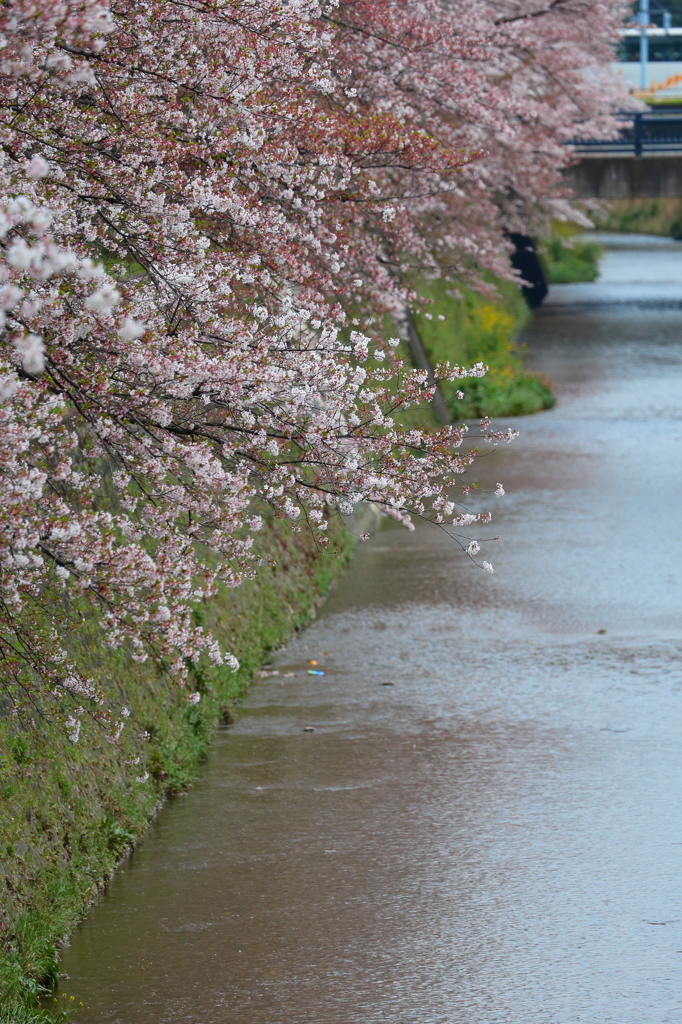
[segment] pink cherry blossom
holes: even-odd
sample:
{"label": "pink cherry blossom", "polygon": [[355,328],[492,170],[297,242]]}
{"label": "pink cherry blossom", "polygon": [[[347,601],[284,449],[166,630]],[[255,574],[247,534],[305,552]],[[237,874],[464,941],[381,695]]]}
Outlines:
{"label": "pink cherry blossom", "polygon": [[[510,278],[508,232],[537,230],[549,217],[572,215],[559,172],[571,159],[570,139],[615,132],[616,84],[594,70],[607,62],[623,10],[603,0],[466,0],[262,0],[258,4],[234,0],[9,0],[0,7],[0,245],[0,474],[0,658],[7,694],[18,708],[35,693],[61,711],[73,737],[83,700],[116,742],[125,719],[72,664],[58,637],[64,623],[45,628],[40,606],[46,586],[79,596],[97,610],[104,645],[127,644],[135,660],[162,655],[182,686],[190,663],[201,657],[236,668],[238,660],[192,619],[192,608],[253,573],[253,538],[267,516],[288,520],[294,530],[310,529],[324,547],[330,518],[370,501],[411,530],[417,518],[467,527],[486,514],[458,506],[453,492],[476,493],[469,477],[478,455],[462,425],[432,431],[401,428],[399,414],[432,400],[438,382],[484,376],[486,366],[437,366],[434,380],[397,358],[398,336],[386,341],[375,325],[390,315],[398,332],[416,298],[409,286],[412,271],[462,277],[485,289],[488,270]],[[479,434],[490,445],[512,440],[515,430],[493,431],[485,420]]]}

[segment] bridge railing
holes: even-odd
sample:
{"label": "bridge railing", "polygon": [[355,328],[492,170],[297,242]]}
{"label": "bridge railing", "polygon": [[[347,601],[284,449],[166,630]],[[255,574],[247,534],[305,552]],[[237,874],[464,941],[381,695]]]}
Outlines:
{"label": "bridge railing", "polygon": [[585,156],[603,154],[629,156],[659,155],[667,153],[682,154],[682,108],[672,110],[636,113],[624,113],[618,116],[624,123],[618,138],[610,140],[586,140],[578,138],[573,141],[577,152]]}

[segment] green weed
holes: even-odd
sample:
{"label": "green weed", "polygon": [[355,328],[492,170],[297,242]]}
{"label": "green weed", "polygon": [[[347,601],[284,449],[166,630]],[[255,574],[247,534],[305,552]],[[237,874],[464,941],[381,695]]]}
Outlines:
{"label": "green weed", "polygon": [[647,199],[616,199],[609,202],[606,211],[598,221],[598,226],[607,230],[626,233],[643,233],[682,239],[682,198],[662,197]]}
{"label": "green weed", "polygon": [[[519,330],[531,315],[515,283],[504,281],[495,282],[499,298],[494,302],[467,287],[442,279],[418,282],[418,291],[431,302],[417,312],[415,318],[419,332],[433,365],[444,361],[465,366],[483,361],[489,368],[487,376],[441,385],[455,421],[487,415],[494,416],[524,415],[551,407],[555,401],[548,381],[524,368],[521,350],[515,340]],[[455,395],[460,389],[465,395],[461,401]]]}
{"label": "green weed", "polygon": [[590,282],[596,280],[599,274],[599,261],[603,253],[603,247],[598,243],[579,239],[575,240],[567,240],[554,233],[544,248],[544,255],[548,278],[551,284]]}

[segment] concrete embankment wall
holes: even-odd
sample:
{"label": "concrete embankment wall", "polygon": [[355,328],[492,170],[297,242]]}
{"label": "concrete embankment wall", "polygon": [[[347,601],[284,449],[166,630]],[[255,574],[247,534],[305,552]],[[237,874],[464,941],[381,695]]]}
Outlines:
{"label": "concrete embankment wall", "polygon": [[565,182],[574,192],[577,198],[618,199],[659,198],[673,198],[682,197],[682,154],[645,155],[640,157],[613,155],[586,156],[564,173]]}

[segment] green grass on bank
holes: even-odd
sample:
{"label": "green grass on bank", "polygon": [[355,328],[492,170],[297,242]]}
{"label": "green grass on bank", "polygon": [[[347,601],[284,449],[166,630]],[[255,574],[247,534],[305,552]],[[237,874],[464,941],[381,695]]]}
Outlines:
{"label": "green grass on bank", "polygon": [[[103,648],[96,618],[86,610],[74,609],[83,613],[70,636],[71,653],[86,674],[93,675],[115,703],[126,703],[132,713],[118,742],[110,742],[98,724],[84,719],[80,741],[72,745],[61,728],[38,716],[22,724],[0,712],[0,1024],[36,1024],[37,998],[58,979],[58,946],[99,895],[120,860],[144,834],[161,801],[190,786],[217,723],[231,720],[236,702],[265,658],[307,621],[349,557],[355,539],[337,518],[330,523],[330,548],[320,552],[306,533],[294,533],[282,522],[273,521],[258,543],[263,562],[257,579],[227,592],[196,614],[242,662],[239,672],[199,665],[194,670],[190,690],[181,691],[159,664],[134,662],[128,651]],[[196,689],[203,695],[198,705],[189,706],[186,695]]]}
{"label": "green grass on bank", "polygon": [[599,243],[583,239],[572,239],[553,233],[549,240],[542,248],[549,284],[589,282],[596,280],[599,275],[599,262],[604,249]]}
{"label": "green grass on bank", "polygon": [[0,1024],[66,1024],[70,1018],[69,1010],[62,1010],[57,1006],[49,1010],[32,1010],[25,1006],[11,1006],[0,1007]]}
{"label": "green grass on bank", "polygon": [[[480,361],[490,366],[485,378],[473,378],[442,385],[443,392],[455,422],[485,415],[496,417],[528,414],[552,407],[556,403],[549,384],[542,376],[524,369],[522,348],[516,342],[517,333],[530,317],[528,308],[518,288],[513,282],[495,281],[500,300],[492,302],[468,287],[442,279],[430,280],[422,279],[418,284],[419,293],[432,301],[415,313],[416,325],[433,366],[446,360],[453,364],[470,365]],[[464,400],[456,399],[457,390],[464,392]]]}
{"label": "green grass on bank", "polygon": [[648,199],[620,199],[610,200],[603,215],[598,218],[598,225],[601,229],[618,232],[650,234],[682,239],[682,198],[664,198]]}
{"label": "green grass on bank", "polygon": [[585,237],[582,228],[574,222],[562,221],[555,219],[551,225],[549,237],[540,241],[539,252],[550,284],[589,282],[596,280],[599,275],[599,263],[603,253],[603,246]]}
{"label": "green grass on bank", "polygon": [[655,109],[660,107],[667,108],[682,108],[682,104],[679,97],[662,97],[655,95],[651,96],[645,96],[641,97],[648,106]]}

